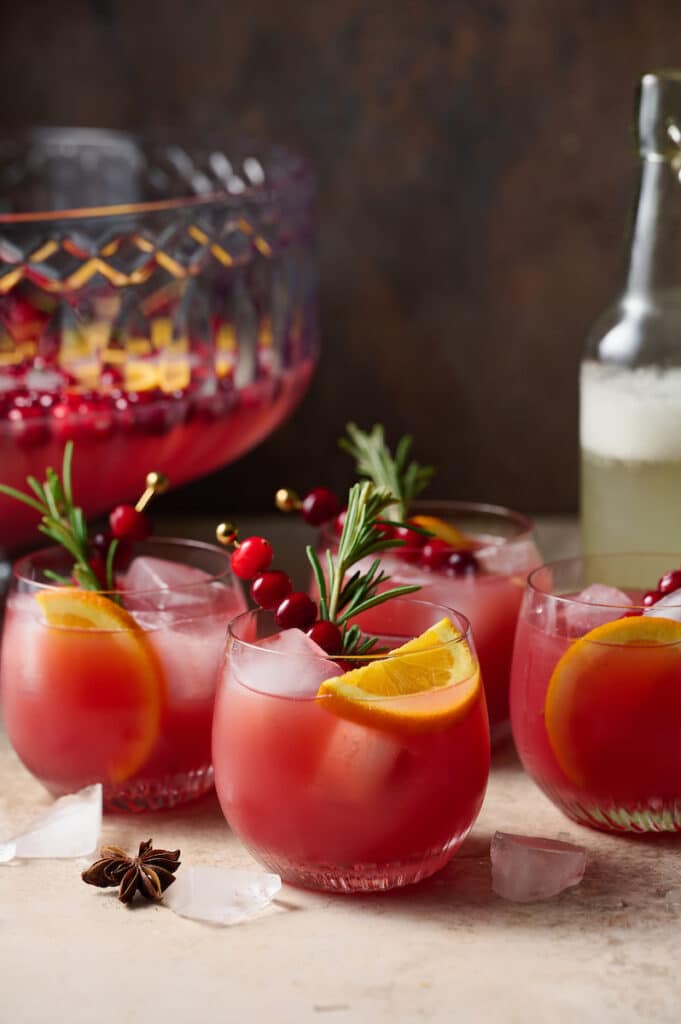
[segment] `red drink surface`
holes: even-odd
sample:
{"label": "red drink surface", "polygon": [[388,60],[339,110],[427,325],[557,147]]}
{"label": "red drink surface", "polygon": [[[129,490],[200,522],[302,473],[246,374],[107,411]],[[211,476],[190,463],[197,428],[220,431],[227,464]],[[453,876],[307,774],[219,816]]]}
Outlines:
{"label": "red drink surface", "polygon": [[142,628],[141,640],[124,631],[56,627],[46,624],[34,595],[26,593],[11,595],[6,608],[0,667],[4,720],[10,741],[29,771],[55,794],[72,791],[93,782],[103,782],[105,806],[132,809],[168,805],[195,794],[180,791],[210,785],[210,744],[214,691],[228,620],[245,607],[240,592],[213,582],[205,599],[187,611],[152,610],[135,613]]}
{"label": "red drink surface", "polygon": [[[523,593],[524,577],[521,573],[510,575],[501,575],[481,573],[457,577],[434,571],[418,593],[424,599],[446,604],[463,612],[470,621],[480,662],[492,734],[501,729],[509,718],[509,682],[515,627]],[[527,564],[528,571],[535,563]]]}
{"label": "red drink surface", "polygon": [[[519,620],[512,668],[511,715],[516,748],[527,771],[553,801],[576,820],[602,828],[647,831],[681,827],[675,808],[681,798],[681,644],[630,645],[583,642],[540,628],[523,614]],[[563,675],[561,692],[556,691],[547,717],[547,696],[554,671],[562,657],[574,646],[573,657]]]}
{"label": "red drink surface", "polygon": [[[218,687],[213,732],[213,758],[217,794],[228,822],[256,858],[291,882],[316,888],[353,889],[385,888],[430,875],[450,859],[468,832],[481,807],[489,770],[489,731],[483,688],[479,688],[459,718],[417,732],[405,727],[373,727],[368,716],[363,722],[349,721],[330,710],[328,697],[291,697],[255,690],[261,681],[242,672],[242,662],[230,656],[229,647],[223,677]],[[429,701],[431,692],[415,694],[410,700]]]}
{"label": "red drink surface", "polygon": [[[92,412],[70,410],[66,420],[57,419],[61,398],[46,391],[44,398],[52,404],[43,408],[37,395],[28,399],[22,390],[16,401],[32,401],[30,419],[15,422],[10,415],[15,412],[10,392],[0,392],[0,481],[23,491],[28,474],[42,479],[46,466],[61,466],[65,440],[74,439],[78,450],[73,463],[73,487],[88,517],[104,512],[119,502],[137,498],[150,466],[169,475],[174,486],[203,475],[239,457],[264,438],[289,415],[307,389],[314,367],[314,359],[303,359],[275,377],[269,375],[244,386],[218,389],[215,394],[144,392],[130,395],[102,394],[83,398],[83,408],[92,405]],[[9,498],[0,495],[0,520],[3,546],[10,550],[34,537],[38,517]]]}

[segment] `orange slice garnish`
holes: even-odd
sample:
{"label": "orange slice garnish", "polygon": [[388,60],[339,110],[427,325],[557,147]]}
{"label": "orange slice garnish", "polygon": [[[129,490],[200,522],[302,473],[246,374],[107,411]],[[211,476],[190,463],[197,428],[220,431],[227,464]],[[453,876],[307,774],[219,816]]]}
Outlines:
{"label": "orange slice garnish", "polygon": [[479,669],[465,640],[446,617],[418,637],[392,651],[389,657],[376,659],[363,666],[327,680],[321,684],[318,693],[326,709],[341,717],[373,727],[404,732],[424,732],[443,728],[466,715],[480,695],[481,685]]}
{"label": "orange slice garnish", "polygon": [[435,516],[423,515],[418,515],[410,518],[410,522],[428,531],[437,538],[457,549],[471,549],[475,547],[475,541],[453,525]]}
{"label": "orange slice garnish", "polygon": [[57,690],[66,715],[70,707],[75,714],[92,713],[92,729],[97,730],[97,722],[102,721],[101,736],[97,745],[97,767],[103,780],[119,782],[135,774],[149,757],[159,733],[165,686],[160,662],[145,633],[127,611],[110,599],[99,594],[73,588],[62,588],[37,594],[36,598],[48,626],[52,627],[44,641],[49,645],[46,652],[50,668],[49,686]]}
{"label": "orange slice garnish", "polygon": [[567,777],[580,787],[596,787],[611,794],[617,791],[628,764],[635,769],[639,781],[643,781],[656,758],[654,747],[660,748],[669,730],[676,731],[675,756],[678,762],[678,738],[681,733],[681,623],[657,616],[634,616],[621,618],[597,627],[574,642],[558,662],[552,674],[546,694],[544,709],[546,731],[557,761]]}

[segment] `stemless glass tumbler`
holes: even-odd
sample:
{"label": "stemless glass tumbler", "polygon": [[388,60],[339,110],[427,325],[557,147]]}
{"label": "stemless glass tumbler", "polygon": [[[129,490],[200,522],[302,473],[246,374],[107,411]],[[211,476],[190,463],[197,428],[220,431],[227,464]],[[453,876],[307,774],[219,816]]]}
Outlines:
{"label": "stemless glass tumbler", "polygon": [[53,585],[49,573],[69,574],[71,562],[65,549],[52,548],[27,556],[16,564],[6,607],[0,661],[4,719],[10,741],[28,770],[56,796],[95,782],[103,783],[105,808],[138,811],[170,807],[202,795],[212,784],[210,741],[214,694],[229,619],[246,608],[240,586],[231,573],[228,555],[218,547],[190,541],[153,539],[133,546],[126,571],[119,576],[117,592],[104,593]]}
{"label": "stemless glass tumbler", "polygon": [[[230,624],[224,673],[219,684],[214,721],[213,756],[218,797],[229,824],[257,859],[288,881],[309,888],[346,891],[386,889],[418,881],[446,865],[464,839],[480,810],[489,771],[489,727],[476,654],[467,620],[452,610],[409,599],[394,599],[372,610],[362,624],[393,649],[447,616],[460,632],[457,639],[425,653],[437,660],[442,653],[467,666],[456,684],[399,696],[352,700],[342,709],[329,694],[319,695],[319,684],[349,667],[306,650],[295,630],[277,633],[272,614],[256,611],[239,616]],[[383,655],[384,672],[400,674],[423,662],[423,650],[417,655]],[[376,664],[376,655],[351,658],[351,669]],[[428,683],[414,678],[414,688]]]}
{"label": "stemless glass tumbler", "polygon": [[556,805],[577,822],[610,831],[648,832],[681,831],[681,590],[652,605],[647,595],[664,572],[679,562],[679,555],[607,555],[561,561],[541,567],[530,575],[518,622],[511,682],[511,710],[514,739],[525,769]]}

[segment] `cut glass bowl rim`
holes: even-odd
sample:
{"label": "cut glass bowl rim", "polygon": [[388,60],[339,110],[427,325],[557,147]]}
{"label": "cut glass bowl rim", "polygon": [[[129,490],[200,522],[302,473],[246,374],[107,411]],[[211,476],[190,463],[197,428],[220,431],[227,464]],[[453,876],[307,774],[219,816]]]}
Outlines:
{"label": "cut glass bowl rim", "polygon": [[237,193],[230,192],[227,187],[192,195],[175,196],[163,199],[5,213],[0,210],[0,225],[8,226],[25,224],[32,225],[61,221],[102,219],[216,207],[239,209],[248,201],[274,206],[282,195],[313,189],[314,175],[308,159],[287,145],[245,137],[220,137],[214,132],[204,135],[183,133],[130,131],[83,126],[35,126],[12,134],[0,133],[0,152],[11,145],[33,141],[37,144],[62,141],[77,146],[134,145],[141,152],[152,146],[169,150],[174,146],[189,151],[202,147],[219,149],[223,147],[237,149],[242,159],[250,157],[267,157],[274,161],[284,159],[290,163],[286,173],[274,182],[246,185]]}

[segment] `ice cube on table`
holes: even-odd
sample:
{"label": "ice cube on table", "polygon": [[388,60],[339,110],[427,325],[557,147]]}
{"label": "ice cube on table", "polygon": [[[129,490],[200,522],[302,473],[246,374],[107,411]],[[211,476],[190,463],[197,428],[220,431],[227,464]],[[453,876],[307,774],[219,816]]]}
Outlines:
{"label": "ice cube on table", "polygon": [[642,613],[647,616],[661,617],[681,622],[681,590],[677,590],[663,597]]}
{"label": "ice cube on table", "polygon": [[198,568],[155,557],[138,556],[132,562],[123,579],[126,607],[141,609],[150,608],[165,609],[196,605],[205,603],[211,598],[211,587],[224,588],[223,584],[213,580],[212,576]]}
{"label": "ice cube on table", "polygon": [[617,588],[595,582],[573,597],[565,607],[565,623],[571,635],[581,635],[595,628],[620,617],[626,609],[632,607],[633,603],[627,594]]}
{"label": "ice cube on table", "polygon": [[7,863],[15,859],[44,858],[73,858],[92,853],[98,845],[102,822],[102,787],[100,783],[85,788],[76,793],[59,798],[46,812],[35,819],[24,832],[0,844],[0,863]]}
{"label": "ice cube on table", "polygon": [[398,759],[404,748],[400,742],[387,733],[339,718],[323,748],[322,754],[312,784],[321,789],[328,798],[345,803],[364,803],[376,800],[394,772]]}
{"label": "ice cube on table", "polygon": [[578,885],[582,880],[586,865],[586,851],[581,847],[557,840],[496,832],[492,840],[490,850],[493,891],[502,898],[516,902],[531,902],[550,899],[570,887]]}
{"label": "ice cube on table", "polygon": [[188,866],[176,875],[175,881],[164,894],[164,903],[178,915],[200,921],[222,925],[232,925],[251,919],[264,911],[282,887],[280,875],[246,870],[236,870],[207,865]]}
{"label": "ice cube on table", "polygon": [[[299,628],[285,630],[259,641],[252,647],[238,646],[232,656],[232,670],[244,685],[255,691],[274,695],[299,698],[315,696],[322,682],[327,679],[342,674],[342,670],[324,651]],[[271,656],[263,656],[262,651],[271,652]]]}

